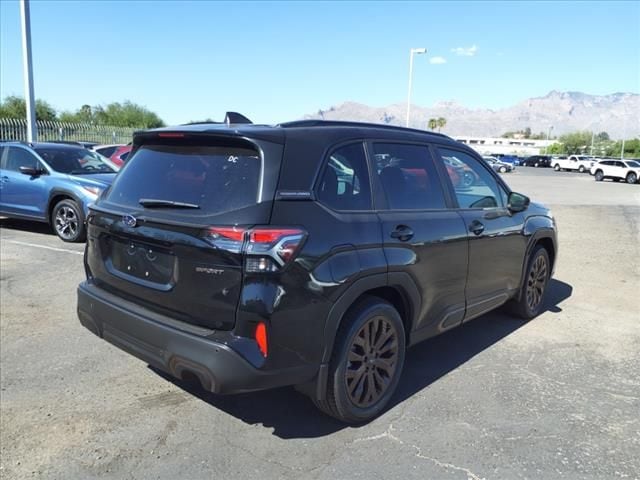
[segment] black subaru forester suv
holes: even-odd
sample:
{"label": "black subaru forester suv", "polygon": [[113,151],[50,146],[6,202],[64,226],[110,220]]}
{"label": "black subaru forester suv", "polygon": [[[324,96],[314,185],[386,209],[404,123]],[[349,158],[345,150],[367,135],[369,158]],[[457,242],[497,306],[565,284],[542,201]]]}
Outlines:
{"label": "black subaru forester suv", "polygon": [[512,191],[473,150],[441,134],[383,125],[311,120],[264,126],[249,124],[203,124],[136,132],[131,157],[110,187],[90,209],[85,264],[87,279],[78,288],[78,316],[84,326],[107,341],[178,378],[197,378],[205,389],[222,395],[290,385],[309,395],[321,410],[345,422],[360,423],[375,417],[385,408],[399,381],[407,347],[455,327],[508,302],[526,320],[539,314],[557,253],[556,224],[549,211]]}

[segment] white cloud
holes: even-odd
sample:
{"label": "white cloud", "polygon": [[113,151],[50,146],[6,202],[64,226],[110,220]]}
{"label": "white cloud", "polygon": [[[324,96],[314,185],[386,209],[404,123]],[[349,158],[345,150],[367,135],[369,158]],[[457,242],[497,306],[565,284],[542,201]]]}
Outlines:
{"label": "white cloud", "polygon": [[432,64],[443,64],[447,63],[447,60],[443,57],[440,56],[430,57],[429,62]]}
{"label": "white cloud", "polygon": [[451,51],[455,54],[459,56],[475,56],[478,50],[478,47],[474,44],[473,46],[469,47],[457,47],[452,49]]}

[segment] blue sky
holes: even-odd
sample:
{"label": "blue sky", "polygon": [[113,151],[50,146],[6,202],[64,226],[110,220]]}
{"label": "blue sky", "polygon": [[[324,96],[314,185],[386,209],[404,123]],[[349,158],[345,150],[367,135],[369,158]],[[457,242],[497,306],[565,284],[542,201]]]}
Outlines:
{"label": "blue sky", "polygon": [[[128,99],[156,111],[169,124],[210,117],[221,120],[226,110],[237,110],[257,122],[266,123],[290,120],[349,100],[379,106],[406,101],[409,48],[426,47],[429,53],[415,57],[413,103],[424,106],[450,99],[469,107],[501,108],[533,96],[541,96],[555,89],[600,94],[640,91],[640,2],[569,2],[281,2],[237,3],[198,1],[31,1],[34,76],[36,96],[46,100],[58,109],[75,109],[86,103],[93,105]],[[19,6],[16,0],[0,0],[0,96],[23,93]]]}

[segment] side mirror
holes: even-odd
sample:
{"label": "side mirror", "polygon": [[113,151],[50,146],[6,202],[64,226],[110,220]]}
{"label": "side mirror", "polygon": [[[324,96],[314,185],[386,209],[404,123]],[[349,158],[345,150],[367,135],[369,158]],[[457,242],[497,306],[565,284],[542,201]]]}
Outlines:
{"label": "side mirror", "polygon": [[30,167],[23,166],[19,167],[19,169],[22,174],[29,175],[33,177],[38,176],[39,176],[46,173],[47,172],[43,169],[38,167]]}
{"label": "side mirror", "polygon": [[530,199],[526,196],[515,192],[511,192],[508,197],[508,204],[507,206],[508,210],[514,213],[521,212],[527,209],[530,203]]}

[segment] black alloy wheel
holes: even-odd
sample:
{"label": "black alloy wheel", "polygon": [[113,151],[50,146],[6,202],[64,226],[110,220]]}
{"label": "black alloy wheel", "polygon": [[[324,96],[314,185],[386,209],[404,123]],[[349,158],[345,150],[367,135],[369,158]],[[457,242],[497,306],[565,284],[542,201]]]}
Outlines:
{"label": "black alloy wheel", "polygon": [[368,421],[379,415],[389,402],[398,384],[404,363],[406,339],[403,321],[398,312],[391,304],[380,298],[366,295],[356,302],[345,315],[338,330],[329,365],[326,393],[325,399],[312,398],[316,406],[325,413],[345,423],[360,424]]}
{"label": "black alloy wheel", "polygon": [[547,250],[542,246],[538,245],[529,257],[530,258],[519,297],[511,301],[509,304],[513,313],[526,320],[530,320],[538,315],[542,309],[544,302],[545,295],[551,274],[551,264]]}
{"label": "black alloy wheel", "polygon": [[385,393],[394,377],[398,361],[398,333],[389,320],[382,316],[378,316],[370,319],[363,325],[352,341],[347,360],[345,379],[349,400],[358,407],[366,408],[376,403]]}

